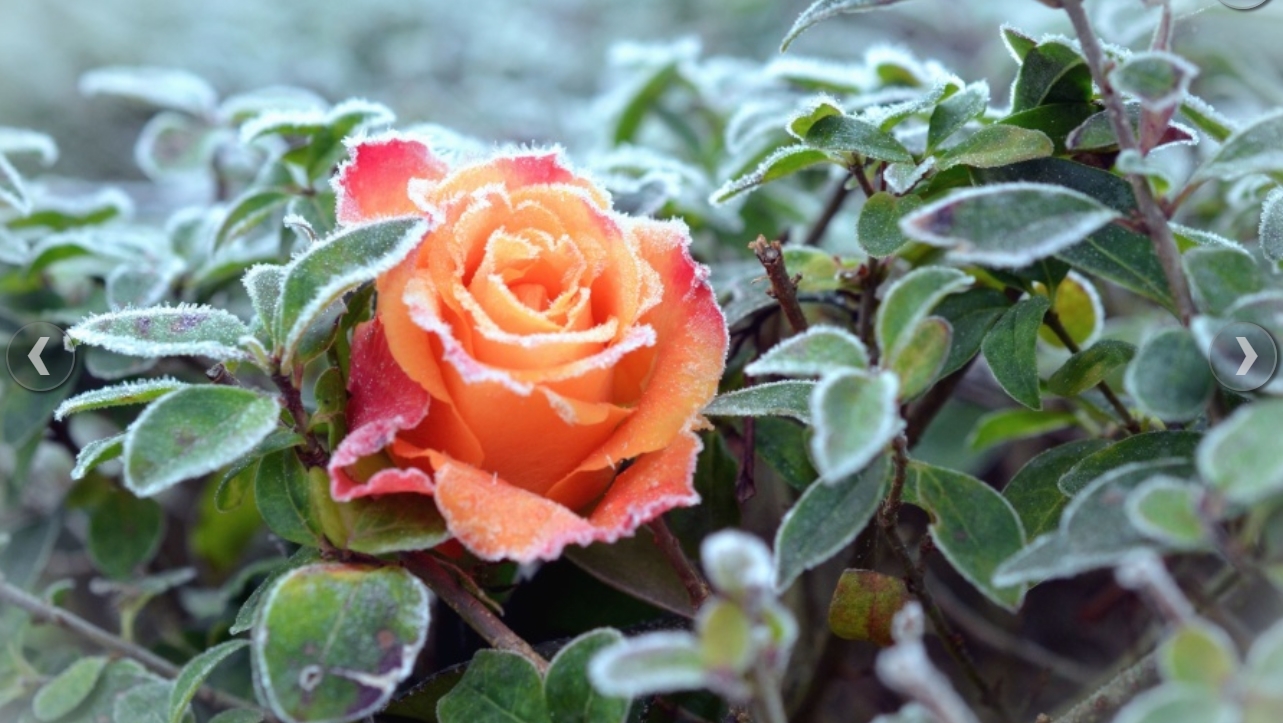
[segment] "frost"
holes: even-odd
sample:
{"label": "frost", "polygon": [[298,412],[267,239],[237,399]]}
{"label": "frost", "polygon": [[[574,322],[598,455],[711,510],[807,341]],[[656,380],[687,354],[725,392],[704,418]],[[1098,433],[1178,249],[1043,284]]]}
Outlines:
{"label": "frost", "polygon": [[1283,110],[1275,110],[1239,130],[1229,137],[1211,159],[1195,173],[1192,180],[1205,180],[1213,178],[1231,180],[1252,174],[1278,172],[1283,170]]}
{"label": "frost", "polygon": [[30,194],[23,179],[4,156],[0,154],[0,204],[7,205],[16,210],[22,215],[27,215],[33,209]]}
{"label": "frost", "polygon": [[762,184],[775,180],[820,163],[829,162],[830,158],[825,152],[803,145],[793,145],[778,149],[760,163],[754,171],[739,178],[730,180],[710,195],[709,202],[716,206],[724,203],[736,195]]}
{"label": "frost", "polygon": [[864,89],[874,86],[879,82],[866,66],[833,62],[825,59],[793,55],[776,58],[766,65],[762,72],[767,78],[776,78],[807,87],[820,87],[834,92],[857,93]]}
{"label": "frost", "polygon": [[389,124],[395,120],[395,114],[384,105],[361,99],[349,99],[338,104],[328,111],[313,109],[287,111],[277,110],[267,111],[244,123],[240,129],[240,139],[245,145],[265,136],[274,135],[311,135],[328,128],[340,128],[344,135],[360,129]]}
{"label": "frost", "polygon": [[226,311],[200,305],[180,304],[179,306],[129,309],[90,316],[68,330],[66,338],[69,349],[84,344],[135,357],[155,357],[197,355],[223,361],[249,358],[238,346],[239,339],[248,333],[248,329],[240,319]]}
{"label": "frost", "polygon": [[979,723],[978,719],[954,689],[948,678],[931,663],[922,639],[924,632],[924,616],[921,604],[911,600],[894,616],[892,629],[896,644],[879,654],[875,666],[878,678],[887,686],[929,710],[937,723]]}
{"label": "frost", "polygon": [[702,410],[703,414],[711,416],[786,416],[810,425],[811,419],[808,400],[815,384],[809,381],[782,381],[757,385],[719,395]]}
{"label": "frost", "polygon": [[916,165],[909,163],[895,163],[888,165],[884,174],[888,189],[897,196],[903,195],[912,189],[929,172],[936,166],[936,160],[934,156],[928,156],[920,163]]}
{"label": "frost", "polygon": [[156,67],[133,67],[117,66],[97,69],[87,72],[80,78],[79,87],[81,93],[88,96],[109,95],[131,98],[157,107],[180,110],[199,117],[209,117],[214,110],[217,100],[217,92],[203,79],[186,71]]}
{"label": "frost", "polygon": [[157,378],[128,382],[85,392],[63,401],[54,412],[54,419],[60,421],[70,415],[93,410],[111,407],[146,403],[172,391],[190,385],[168,377]]}
{"label": "frost", "polygon": [[125,434],[121,433],[110,437],[93,441],[84,445],[77,456],[75,465],[70,474],[71,480],[81,480],[93,469],[105,462],[119,457],[123,451],[123,446]]}
{"label": "frost", "polygon": [[806,30],[818,23],[841,14],[857,13],[897,3],[902,0],[818,0],[802,12],[799,16],[781,43],[780,51],[784,52],[796,38]]}
{"label": "frost", "polygon": [[699,689],[709,684],[697,641],[694,635],[686,632],[655,632],[622,641],[603,650],[592,659],[588,669],[589,677],[594,687],[603,694],[634,698],[653,693]]}
{"label": "frost", "polygon": [[817,470],[821,473],[820,483],[834,484],[866,467],[903,429],[904,423],[898,412],[897,399],[900,390],[898,376],[889,372],[866,373],[861,371],[848,371],[827,376],[817,384],[810,400],[811,416],[814,420],[814,432],[810,446]]}
{"label": "frost", "polygon": [[700,558],[708,576],[709,581],[716,590],[733,598],[749,601],[758,601],[772,589],[774,563],[770,549],[756,536],[733,529],[713,533],[702,541]]}
{"label": "frost", "polygon": [[1167,52],[1152,51],[1134,54],[1110,72],[1110,78],[1119,89],[1136,97],[1148,108],[1158,111],[1169,111],[1179,105],[1186,96],[1190,81],[1198,75],[1198,68],[1182,57]]}
{"label": "frost", "polygon": [[1259,231],[1260,243],[1263,254],[1272,261],[1277,262],[1283,261],[1283,189],[1276,188],[1270,192],[1263,203]]}
{"label": "frost", "polygon": [[58,158],[58,149],[56,143],[52,137],[46,134],[27,129],[8,127],[0,127],[0,156],[9,156],[32,153],[38,156],[44,165],[52,165]]}
{"label": "frost", "polygon": [[854,368],[868,368],[868,353],[859,338],[842,328],[817,324],[801,334],[790,337],[768,350],[745,368],[745,373],[754,376],[776,375],[783,376],[821,376],[828,372]]}
{"label": "frost", "polygon": [[289,86],[269,86],[226,97],[219,106],[217,116],[225,122],[238,123],[268,111],[299,111],[322,110],[328,105],[325,99],[308,89]]}
{"label": "frost", "polygon": [[785,127],[789,134],[799,140],[805,140],[808,132],[818,121],[826,117],[844,115],[841,101],[829,94],[820,94],[805,100],[786,121]]}

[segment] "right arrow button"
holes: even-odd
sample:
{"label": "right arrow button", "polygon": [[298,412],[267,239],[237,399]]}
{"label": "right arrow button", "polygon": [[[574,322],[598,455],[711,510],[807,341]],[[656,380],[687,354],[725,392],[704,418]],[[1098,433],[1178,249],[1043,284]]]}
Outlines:
{"label": "right arrow button", "polygon": [[1246,356],[1236,372],[1236,376],[1245,376],[1258,358],[1258,355],[1251,345],[1247,337],[1241,336],[1235,336],[1236,340]]}
{"label": "right arrow button", "polygon": [[1227,389],[1240,392],[1256,390],[1268,383],[1274,375],[1279,355],[1275,340],[1265,329],[1258,325],[1247,322],[1233,322],[1226,325],[1215,334],[1209,350],[1209,360],[1212,372],[1218,382]]}

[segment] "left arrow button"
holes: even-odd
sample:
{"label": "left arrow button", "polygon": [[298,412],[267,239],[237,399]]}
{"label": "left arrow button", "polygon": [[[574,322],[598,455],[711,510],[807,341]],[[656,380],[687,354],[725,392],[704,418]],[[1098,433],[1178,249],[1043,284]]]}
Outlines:
{"label": "left arrow button", "polygon": [[10,376],[17,385],[34,392],[45,392],[53,390],[65,383],[72,375],[76,366],[76,351],[66,348],[66,336],[63,329],[49,322],[32,322],[18,329],[8,341],[5,362]]}
{"label": "left arrow button", "polygon": [[38,373],[42,376],[49,376],[48,370],[40,356],[50,337],[43,336],[40,337],[27,356]]}

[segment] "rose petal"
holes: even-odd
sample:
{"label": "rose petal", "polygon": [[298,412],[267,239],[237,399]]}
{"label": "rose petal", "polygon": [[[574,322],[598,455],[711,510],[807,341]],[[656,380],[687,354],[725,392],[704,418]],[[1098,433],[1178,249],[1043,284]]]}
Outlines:
{"label": "rose petal", "polygon": [[[693,506],[701,501],[694,487],[694,474],[698,455],[703,447],[699,437],[690,432],[683,432],[673,443],[661,450],[642,455],[627,469],[618,476],[589,517],[590,522],[598,529],[597,541],[613,542],[622,537],[630,535],[641,525],[674,508]],[[555,487],[549,495],[558,493]]]}
{"label": "rose petal", "polygon": [[341,166],[333,182],[337,197],[337,220],[342,224],[354,224],[386,217],[418,214],[422,211],[410,198],[408,190],[410,180],[415,178],[433,180],[442,178],[447,170],[445,164],[433,155],[427,145],[419,141],[394,134],[360,140],[349,144],[351,159]]}

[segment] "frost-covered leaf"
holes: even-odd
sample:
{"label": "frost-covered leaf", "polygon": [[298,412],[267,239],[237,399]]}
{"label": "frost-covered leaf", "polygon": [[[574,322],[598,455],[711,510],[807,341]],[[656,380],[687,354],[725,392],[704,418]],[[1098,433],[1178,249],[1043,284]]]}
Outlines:
{"label": "frost-covered leaf", "polygon": [[1215,383],[1206,356],[1202,353],[1194,336],[1185,328],[1170,328],[1162,330],[1148,338],[1139,349],[1124,378],[1125,389],[1146,412],[1163,420],[1180,422],[1194,419],[1202,413],[1215,388]]}
{"label": "frost-covered leaf", "polygon": [[1075,496],[1097,478],[1115,469],[1128,464],[1175,459],[1187,463],[1191,461],[1202,437],[1199,433],[1188,431],[1169,431],[1149,432],[1128,437],[1083,459],[1061,477],[1059,487],[1064,494],[1071,497]]}
{"label": "frost-covered leaf", "polygon": [[125,308],[150,307],[163,299],[169,291],[177,278],[187,269],[181,259],[168,257],[143,267],[124,265],[118,266],[109,273],[106,280],[106,296],[109,307],[114,310]]}
{"label": "frost-covered leaf", "polygon": [[52,165],[58,158],[58,146],[52,137],[44,133],[24,128],[6,127],[0,127],[0,156],[8,156],[32,154],[38,156],[42,164],[46,166]]}
{"label": "frost-covered leaf", "polygon": [[264,521],[272,531],[283,539],[302,545],[318,545],[324,537],[317,511],[318,502],[313,499],[315,491],[307,472],[292,449],[287,448],[270,453],[258,463],[255,479],[255,500]]}
{"label": "frost-covered leaf", "polygon": [[978,420],[967,440],[968,447],[978,452],[1010,441],[1041,436],[1050,432],[1074,426],[1077,422],[1077,418],[1073,412],[1014,408],[998,410],[984,415]]}
{"label": "frost-covered leaf", "polygon": [[1283,173],[1283,111],[1273,111],[1239,130],[1225,140],[1221,147],[1195,174],[1191,181],[1212,179],[1231,180],[1258,173]]}
{"label": "frost-covered leaf", "polygon": [[8,206],[24,216],[28,215],[32,209],[32,201],[25,182],[17,171],[10,163],[4,155],[0,155],[0,206]]}
{"label": "frost-covered leaf", "polygon": [[870,570],[847,569],[843,572],[834,591],[828,614],[829,629],[840,638],[872,642],[884,648],[894,643],[891,631],[894,615],[911,599],[906,586],[901,578]]}
{"label": "frost-covered leaf", "polygon": [[903,163],[889,164],[883,174],[888,190],[897,195],[904,195],[914,188],[929,172],[935,168],[936,161],[934,156],[929,156],[919,164]]}
{"label": "frost-covered leaf", "polygon": [[133,381],[83,392],[62,402],[54,412],[54,419],[59,421],[71,415],[94,410],[125,405],[144,404],[173,391],[190,385],[167,377]]}
{"label": "frost-covered leaf", "polygon": [[1174,549],[1198,549],[1207,543],[1207,532],[1197,511],[1203,494],[1199,487],[1183,480],[1157,475],[1145,482],[1129,495],[1126,510],[1131,524],[1149,537]]}
{"label": "frost-covered leaf", "polygon": [[1183,684],[1166,684],[1144,692],[1132,699],[1122,708],[1114,719],[1113,723],[1234,723],[1240,720],[1241,715],[1238,709],[1217,691],[1203,686]]}
{"label": "frost-covered leaf", "polygon": [[272,264],[259,264],[250,268],[241,279],[246,289],[257,319],[264,326],[269,338],[275,338],[276,330],[274,326],[277,309],[287,268]]}
{"label": "frost-covered leaf", "polygon": [[1224,630],[1203,619],[1195,618],[1183,624],[1160,647],[1158,653],[1159,667],[1165,680],[1204,686],[1210,689],[1217,689],[1229,682],[1239,668],[1238,654],[1233,642]]}
{"label": "frost-covered leaf", "polygon": [[585,547],[569,546],[564,554],[573,563],[600,581],[663,610],[689,618],[695,615],[687,589],[664,554],[655,544],[652,535],[641,534],[622,539],[614,543],[598,543]]}
{"label": "frost-covered leaf", "polygon": [[218,664],[234,653],[249,645],[249,640],[231,640],[207,649],[186,663],[174,681],[168,701],[168,723],[181,723],[191,701],[204,681]]}
{"label": "frost-covered leaf", "polygon": [[816,383],[809,381],[794,381],[790,380],[757,385],[719,395],[702,410],[703,414],[710,416],[782,416],[791,417],[809,425],[811,421],[810,398]]}
{"label": "frost-covered leaf", "polygon": [[331,543],[340,548],[371,555],[382,555],[396,552],[429,549],[451,537],[445,522],[430,496],[415,494],[394,494],[370,498],[362,498],[336,505],[344,536],[339,539],[330,539]]}
{"label": "frost-covered leaf", "polygon": [[212,161],[220,146],[232,137],[228,129],[213,127],[203,121],[180,112],[162,111],[151,118],[142,129],[135,144],[134,151],[135,161],[144,174],[153,179],[164,182],[168,177],[188,174],[208,174],[212,167]]}
{"label": "frost-covered leaf", "polygon": [[832,162],[830,156],[823,151],[801,144],[779,148],[766,158],[751,172],[745,175],[728,181],[710,195],[709,202],[715,205],[724,203],[736,195],[760,185],[774,181],[818,164]]}
{"label": "frost-covered leaf", "polygon": [[[1080,348],[1092,345],[1103,330],[1105,313],[1101,298],[1093,283],[1077,272],[1069,271],[1054,287],[1052,308],[1068,335]],[[1039,338],[1050,346],[1060,349],[1066,349],[1064,341],[1045,323],[1039,330]],[[1046,294],[1046,282],[1038,281],[1031,285],[1035,293]],[[1049,259],[1040,263],[1064,264],[1057,259]]]}
{"label": "frost-covered leaf", "polygon": [[831,485],[812,484],[788,512],[780,524],[775,537],[775,588],[784,591],[804,572],[825,562],[851,543],[873,516],[884,495],[890,465],[885,456],[860,473],[848,476]]}
{"label": "frost-covered leaf", "polygon": [[1261,248],[1266,258],[1277,263],[1283,260],[1283,189],[1275,188],[1267,196],[1263,205],[1259,230],[1259,235]]}
{"label": "frost-covered leaf", "polygon": [[706,669],[697,638],[688,632],[657,632],[623,640],[599,652],[589,664],[589,676],[594,687],[603,694],[631,698],[656,693],[699,689],[708,685],[710,676]]}
{"label": "frost-covered leaf", "polygon": [[128,579],[138,567],[150,561],[158,551],[165,529],[164,512],[158,503],[150,499],[142,499],[127,491],[112,488],[90,511],[86,548],[93,563],[107,577],[118,580]]}
{"label": "frost-covered leaf", "polygon": [[[1266,286],[1264,276],[1253,257],[1239,249],[1215,247],[1201,247],[1191,249],[1182,255],[1182,265],[1189,281],[1190,291],[1196,306],[1200,312],[1215,316],[1221,315],[1239,299],[1263,290]],[[1263,251],[1265,246],[1262,236]]]}
{"label": "frost-covered leaf", "polygon": [[817,384],[810,401],[815,430],[811,440],[812,455],[823,484],[834,484],[864,468],[900,433],[905,424],[899,415],[897,400],[899,389],[898,377],[888,372],[868,373],[851,371],[829,375]]}
{"label": "frost-covered leaf", "polygon": [[388,270],[415,248],[429,229],[429,225],[417,216],[375,222],[345,229],[328,239],[314,244],[290,262],[286,269],[275,327],[279,332],[284,351],[281,365],[287,367],[309,326],[333,303],[346,292]]}
{"label": "frost-covered leaf", "polygon": [[771,550],[756,536],[732,528],[720,531],[706,537],[701,543],[700,558],[709,582],[716,591],[730,598],[740,601],[755,603],[763,599],[763,595],[772,589],[772,579],[774,567]]}
{"label": "frost-covered leaf", "polygon": [[1187,60],[1171,53],[1160,51],[1134,53],[1120,63],[1110,72],[1110,80],[1119,89],[1139,99],[1146,108],[1162,111],[1173,110],[1184,100],[1191,80],[1198,75],[1198,69]]}
{"label": "frost-covered leaf", "polygon": [[1217,488],[1231,501],[1246,505],[1269,498],[1283,491],[1283,455],[1279,454],[1278,430],[1283,429],[1283,400],[1272,399],[1242,405],[1227,419],[1210,430],[1197,449],[1197,461],[1199,472],[1208,483]]}
{"label": "frost-covered leaf", "polygon": [[391,110],[381,104],[362,100],[347,100],[328,110],[313,108],[302,108],[291,110],[269,109],[243,124],[240,129],[240,141],[247,144],[269,135],[310,137],[325,133],[333,136],[331,143],[340,140],[358,128],[390,124],[396,118]]}
{"label": "frost-covered leaf", "polygon": [[357,720],[382,708],[391,697],[397,685],[409,675],[426,638],[429,621],[429,593],[423,584],[404,569],[392,566],[375,568],[326,562],[295,569],[279,577],[266,594],[255,622],[252,637],[252,658],[256,687],[261,697],[276,714],[292,720]]}
{"label": "frost-covered leaf", "polygon": [[1038,259],[1058,253],[1081,241],[1120,215],[1087,195],[1059,186],[1036,183],[1007,183],[955,192],[912,213],[901,221],[901,228],[911,239],[950,249],[950,256],[960,261],[1016,269]]}
{"label": "frost-covered leaf", "polygon": [[80,92],[88,96],[101,95],[113,95],[132,99],[160,108],[179,110],[198,116],[209,116],[213,111],[217,101],[217,92],[203,79],[186,71],[168,68],[115,66],[96,69],[82,75],[79,82]]}
{"label": "frost-covered leaf", "polygon": [[168,681],[147,683],[133,687],[121,694],[116,700],[112,710],[112,723],[166,723],[165,706],[173,685]]}
{"label": "frost-covered leaf", "polygon": [[898,252],[909,240],[901,229],[899,223],[902,218],[922,206],[922,200],[916,196],[907,196],[898,198],[886,192],[878,192],[867,200],[861,209],[857,229],[857,238],[860,245],[870,256],[882,258]]}
{"label": "frost-covered leaf", "polygon": [[83,446],[77,456],[76,464],[70,474],[72,480],[81,480],[93,469],[106,462],[119,457],[123,452],[125,434],[121,434],[89,442]]}
{"label": "frost-covered leaf", "polygon": [[1038,455],[1024,465],[1010,481],[1002,492],[1019,515],[1029,540],[1033,540],[1046,533],[1056,530],[1062,511],[1070,499],[1059,489],[1059,479],[1072,467],[1086,457],[1109,446],[1108,441],[1096,439],[1082,439],[1055,446]]}
{"label": "frost-covered leaf", "polygon": [[1011,125],[999,124],[985,127],[969,136],[964,140],[937,155],[937,167],[942,171],[961,165],[982,168],[990,168],[1053,155],[1054,146],[1050,138],[1042,132]]}
{"label": "frost-covered leaf", "polygon": [[603,696],[592,687],[587,670],[592,658],[600,651],[623,640],[623,636],[613,629],[598,629],[583,634],[566,644],[551,661],[544,683],[544,691],[551,723],[623,723],[630,709],[630,701],[627,697]]}
{"label": "frost-covered leaf", "polygon": [[90,316],[69,329],[66,335],[69,348],[84,344],[135,357],[202,356],[221,361],[248,359],[248,355],[239,348],[239,340],[250,331],[241,320],[229,312],[211,307],[182,304],[174,307],[156,307],[141,309],[129,309]]}
{"label": "frost-covered leaf", "polygon": [[138,235],[135,230],[111,229],[117,233],[113,234],[100,227],[113,220],[128,219],[133,213],[133,201],[118,188],[106,187],[85,196],[75,197],[61,197],[45,196],[23,217],[9,221],[10,229],[46,229],[53,232],[62,232],[79,229],[102,231],[97,242]]}
{"label": "frost-covered leaf", "polygon": [[982,115],[987,108],[990,97],[990,90],[986,81],[979,81],[968,86],[938,104],[933,111],[929,121],[927,140],[928,151],[934,149],[972,120]]}
{"label": "frost-covered leaf", "polygon": [[875,325],[876,339],[884,357],[895,357],[906,347],[918,326],[947,295],[964,290],[974,282],[974,278],[956,269],[940,266],[925,266],[913,270],[889,286],[878,309]]}
{"label": "frost-covered leaf", "polygon": [[835,326],[817,325],[800,334],[787,338],[768,350],[745,368],[745,373],[754,376],[774,375],[796,377],[821,376],[831,371],[854,368],[861,369],[868,367],[868,354],[859,338],[845,330]]}
{"label": "frost-covered leaf", "polygon": [[892,134],[865,120],[849,116],[831,115],[818,119],[807,131],[804,141],[810,147],[833,153],[854,153],[864,157],[895,163],[911,163],[915,160],[912,155]]}
{"label": "frost-covered leaf", "polygon": [[481,650],[475,655],[463,677],[437,704],[436,717],[442,723],[552,723],[539,672],[531,662],[518,654],[497,650]]}
{"label": "frost-covered leaf", "polygon": [[1025,54],[1012,91],[1012,113],[1021,112],[1044,104],[1081,102],[1090,100],[1092,96],[1092,82],[1089,68],[1078,50],[1062,40],[1049,40],[1029,49]]}
{"label": "frost-covered leaf", "polygon": [[1072,355],[1048,380],[1047,387],[1051,393],[1066,397],[1075,397],[1096,386],[1112,373],[1128,364],[1136,353],[1136,348],[1129,343],[1113,340],[1103,340],[1086,349]]}
{"label": "frost-covered leaf", "polygon": [[884,368],[896,374],[900,380],[900,401],[912,400],[928,389],[937,378],[949,355],[952,341],[952,329],[946,320],[933,316],[921,320],[913,330],[898,353],[884,361]]}
{"label": "frost-covered leaf", "polygon": [[1032,296],[1021,301],[1004,313],[985,337],[982,346],[982,351],[996,379],[1005,392],[1018,402],[1031,409],[1041,409],[1042,405],[1040,393],[1036,351],[1038,330],[1050,303],[1044,296]]}
{"label": "frost-covered leaf", "polygon": [[980,349],[984,338],[993,325],[1013,303],[999,290],[985,287],[978,287],[950,295],[942,300],[934,309],[933,313],[949,322],[952,330],[952,337],[949,354],[940,372],[940,376],[951,374],[971,360]]}
{"label": "frost-covered leaf", "polygon": [[804,140],[810,129],[821,119],[831,116],[840,116],[844,114],[840,101],[830,95],[822,94],[806,101],[786,122],[785,128],[795,139]]}
{"label": "frost-covered leaf", "polygon": [[263,223],[290,201],[293,196],[285,191],[274,188],[252,188],[231,202],[230,207],[216,235],[216,244],[220,244],[244,235]]}
{"label": "frost-covered leaf", "polygon": [[781,43],[780,51],[784,52],[799,35],[812,26],[827,19],[846,13],[855,13],[873,9],[897,3],[903,0],[817,0],[800,14]]}
{"label": "frost-covered leaf", "polygon": [[47,722],[56,721],[71,712],[90,695],[107,665],[109,661],[104,655],[80,658],[40,687],[32,701],[32,712],[38,721]]}
{"label": "frost-covered leaf", "polygon": [[253,391],[238,387],[208,385],[187,387],[173,392],[152,403],[130,426],[126,434],[123,456],[125,485],[139,496],[150,496],[184,480],[211,472],[247,453],[278,425],[279,408],[276,402]]}
{"label": "frost-covered leaf", "polygon": [[993,571],[1006,559],[1025,546],[1025,532],[1019,517],[1009,502],[994,489],[978,479],[956,471],[913,461],[909,466],[904,491],[905,501],[927,510],[932,518],[930,529],[935,544],[958,572],[994,603],[1013,611],[1020,606],[1025,590],[1023,584],[994,585]]}

